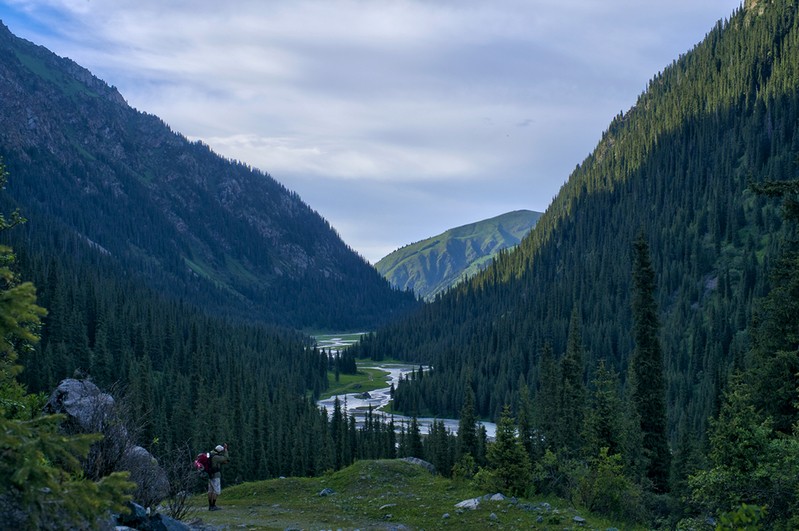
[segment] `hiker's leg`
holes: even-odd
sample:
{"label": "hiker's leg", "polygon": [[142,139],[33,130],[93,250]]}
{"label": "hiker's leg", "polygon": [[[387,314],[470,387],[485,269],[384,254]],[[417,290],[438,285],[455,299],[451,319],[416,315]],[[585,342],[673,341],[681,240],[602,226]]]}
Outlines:
{"label": "hiker's leg", "polygon": [[217,498],[221,491],[221,478],[217,477],[209,480],[209,492],[208,490],[209,506],[211,507],[215,507]]}
{"label": "hiker's leg", "polygon": [[217,495],[214,488],[213,480],[209,478],[208,485],[208,489],[207,494],[208,498],[209,508],[214,506],[216,502]]}

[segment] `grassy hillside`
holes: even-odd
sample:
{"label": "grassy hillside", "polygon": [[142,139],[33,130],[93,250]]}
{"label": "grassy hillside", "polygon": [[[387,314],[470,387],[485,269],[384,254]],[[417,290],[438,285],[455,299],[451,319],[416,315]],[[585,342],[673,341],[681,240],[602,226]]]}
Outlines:
{"label": "grassy hillside", "polygon": [[[482,500],[475,510],[455,508],[455,504],[487,494],[465,483],[459,483],[431,474],[423,467],[400,460],[380,460],[376,461],[360,461],[341,471],[316,478],[288,478],[241,484],[224,490],[218,501],[223,510],[215,512],[205,511],[205,496],[198,496],[192,502],[198,507],[195,516],[207,524],[232,528],[261,529],[459,529],[606,529],[613,524],[575,509],[563,500],[524,499],[496,501]],[[583,525],[578,525],[575,516],[587,519]],[[334,492],[327,496],[319,496],[325,488]]]}
{"label": "grassy hillside", "polygon": [[404,290],[411,290],[419,297],[429,300],[465,278],[473,276],[486,267],[501,250],[516,246],[535,225],[541,213],[524,210],[519,210],[481,221],[448,230],[443,233],[403,247],[386,256],[375,264],[376,269],[394,286]]}

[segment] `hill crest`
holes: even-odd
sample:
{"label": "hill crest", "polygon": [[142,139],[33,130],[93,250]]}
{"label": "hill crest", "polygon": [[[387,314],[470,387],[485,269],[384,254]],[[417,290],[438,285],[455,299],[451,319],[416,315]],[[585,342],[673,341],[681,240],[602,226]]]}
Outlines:
{"label": "hill crest", "polygon": [[518,210],[484,220],[450,229],[440,234],[400,248],[378,261],[374,266],[392,285],[400,289],[413,291],[418,297],[429,300],[466,278],[473,276],[488,265],[500,251],[514,247],[533,229],[541,213],[525,210]]}

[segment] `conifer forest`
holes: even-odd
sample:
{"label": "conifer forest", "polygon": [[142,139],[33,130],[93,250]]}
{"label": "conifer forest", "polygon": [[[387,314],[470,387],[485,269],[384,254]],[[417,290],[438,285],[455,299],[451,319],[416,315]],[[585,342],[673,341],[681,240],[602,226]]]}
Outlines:
{"label": "conifer forest", "polygon": [[[59,439],[56,421],[37,414],[48,395],[63,379],[82,374],[121,401],[140,444],[160,460],[189,448],[187,455],[228,440],[236,455],[224,474],[235,483],[285,476],[318,476],[365,459],[417,457],[432,463],[439,474],[513,497],[555,496],[625,526],[671,529],[799,529],[799,5],[792,0],[747,3],[709,30],[704,40],[655,75],[632,108],[614,117],[591,154],[578,164],[529,235],[515,249],[502,251],[489,267],[426,303],[392,289],[339,247],[338,236],[320,220],[296,239],[321,238],[315,248],[337,248],[327,265],[334,275],[271,276],[267,290],[247,280],[260,266],[230,274],[186,272],[186,263],[245,264],[280,259],[245,249],[259,241],[256,228],[247,229],[248,243],[204,254],[194,250],[167,264],[165,255],[192,246],[172,236],[156,241],[159,251],[149,255],[128,242],[103,253],[74,226],[92,225],[94,204],[68,216],[36,196],[35,149],[14,143],[13,134],[0,135],[4,187],[0,231],[0,436],[14,458],[1,461],[10,485],[0,492],[0,505],[29,504],[31,529],[53,517],[36,496],[67,496],[66,480],[81,499],[95,499],[94,514],[114,509],[130,487],[124,476],[81,477],[81,463],[63,453],[87,455],[92,436]],[[356,361],[400,360],[419,367],[393,387],[392,411],[412,419],[403,424],[370,409],[359,423],[338,398],[332,411],[316,406],[335,373],[356,373]],[[338,326],[373,330],[338,357],[319,349],[307,332],[314,326]],[[92,520],[85,508],[63,506],[58,514],[84,523]],[[41,440],[41,460],[31,458],[21,440]],[[282,319],[271,295],[287,302],[291,314]],[[89,161],[83,156],[65,163],[64,175]],[[417,418],[436,417],[428,433],[422,433]],[[496,422],[496,434],[489,438],[480,421]],[[14,54],[7,42],[0,49],[9,65]],[[438,419],[459,419],[456,433]],[[324,291],[324,302],[312,302],[315,291]],[[234,215],[224,223],[247,223]],[[57,168],[54,154],[44,168]]]}

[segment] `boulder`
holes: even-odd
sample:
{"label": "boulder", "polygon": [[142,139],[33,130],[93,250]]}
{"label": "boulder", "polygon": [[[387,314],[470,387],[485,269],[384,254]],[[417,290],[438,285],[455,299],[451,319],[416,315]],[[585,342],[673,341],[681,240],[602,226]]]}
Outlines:
{"label": "boulder", "polygon": [[62,381],[51,394],[43,412],[50,414],[61,414],[66,417],[60,428],[67,434],[100,433],[104,436],[102,440],[92,445],[84,466],[84,474],[93,479],[98,479],[116,471],[129,471],[131,481],[135,482],[138,487],[133,497],[143,505],[153,506],[168,495],[169,485],[166,473],[158,464],[156,459],[142,447],[134,445],[132,438],[119,414],[117,405],[112,395],[102,392],[91,380],[70,378]]}
{"label": "boulder", "polygon": [[480,498],[472,498],[474,499],[469,499],[461,501],[455,505],[456,508],[476,510],[480,503]]}
{"label": "boulder", "polygon": [[44,408],[45,413],[52,414],[62,414],[66,416],[63,428],[70,433],[94,433],[101,432],[104,422],[108,420],[108,416],[113,414],[115,403],[111,395],[104,393],[93,383],[89,380],[78,380],[70,378],[63,380],[51,394]]}
{"label": "boulder", "polygon": [[140,446],[131,446],[125,451],[117,469],[130,471],[130,478],[137,486],[135,497],[147,505],[154,505],[169,495],[169,481],[166,473],[160,466],[155,458],[145,449]]}
{"label": "boulder", "polygon": [[436,474],[436,470],[435,466],[431,463],[415,457],[405,457],[400,460],[416,465],[421,466],[427,470],[432,474]]}

